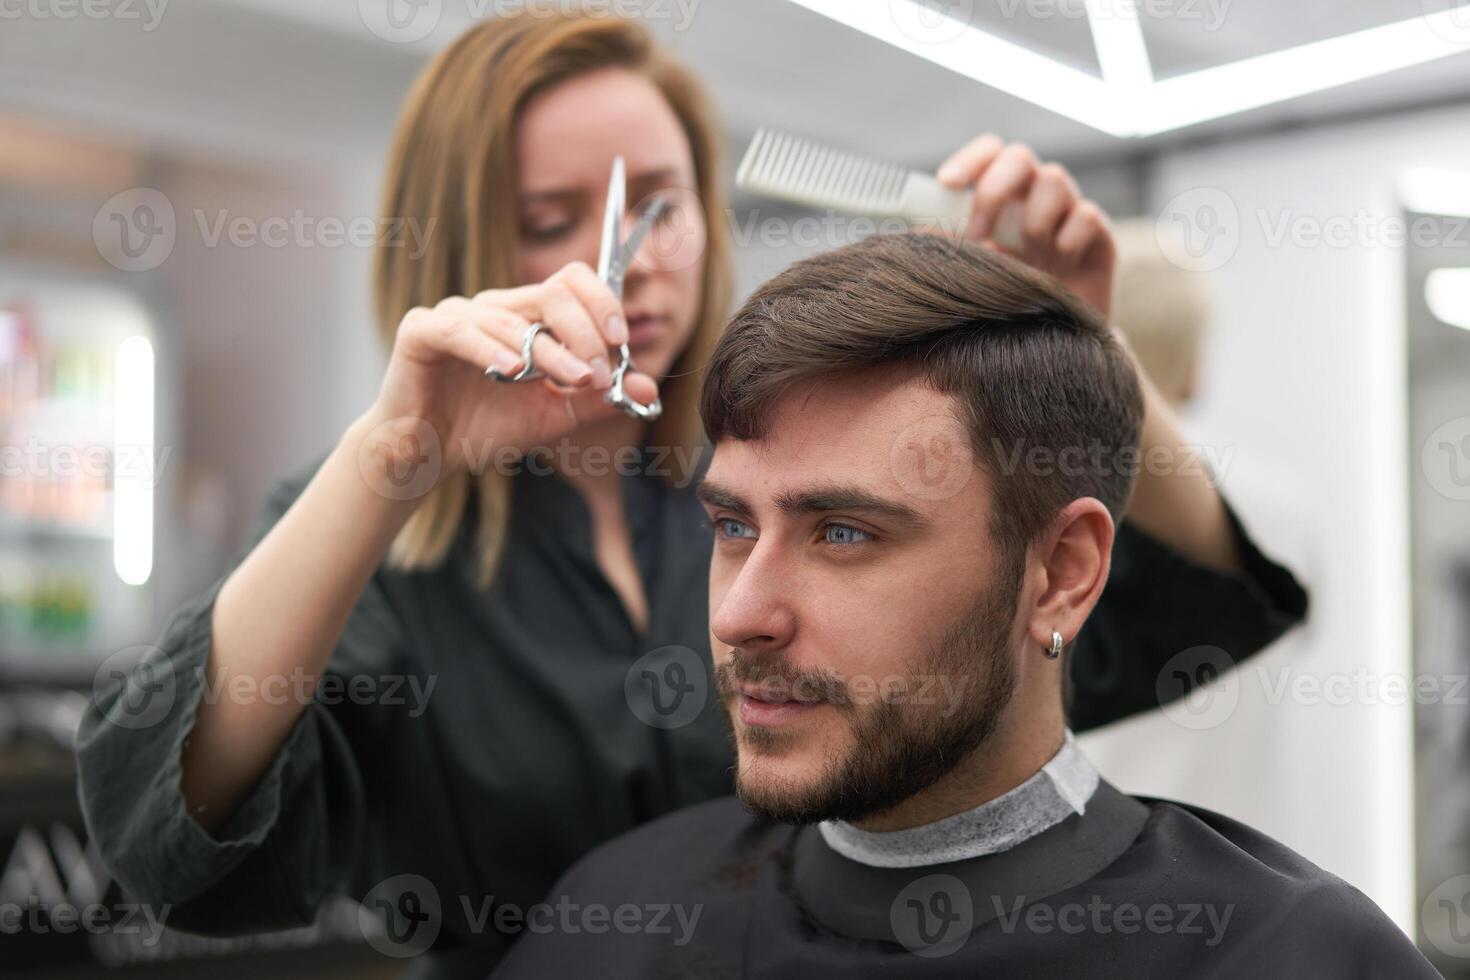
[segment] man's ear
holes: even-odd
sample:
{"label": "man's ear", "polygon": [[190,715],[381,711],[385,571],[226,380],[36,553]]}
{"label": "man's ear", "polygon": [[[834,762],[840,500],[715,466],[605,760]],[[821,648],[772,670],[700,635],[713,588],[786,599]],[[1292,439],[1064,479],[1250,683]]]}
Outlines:
{"label": "man's ear", "polygon": [[1074,639],[1099,598],[1107,581],[1115,529],[1107,508],[1095,498],[1078,498],[1060,511],[1036,554],[1041,566],[1041,585],[1028,627],[1028,634],[1043,650],[1051,647],[1053,629],[1060,633],[1065,645]]}

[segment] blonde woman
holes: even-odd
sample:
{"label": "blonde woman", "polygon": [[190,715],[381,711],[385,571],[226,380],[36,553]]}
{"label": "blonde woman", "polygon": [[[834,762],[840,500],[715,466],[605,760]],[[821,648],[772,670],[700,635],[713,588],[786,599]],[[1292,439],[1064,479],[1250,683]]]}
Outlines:
{"label": "blonde woman", "polygon": [[[203,932],[237,932],[303,925],[335,891],[380,903],[382,882],[413,880],[435,899],[433,952],[419,962],[426,976],[482,976],[516,937],[522,921],[497,909],[527,910],[574,860],[599,843],[668,811],[730,792],[730,752],[718,702],[700,684],[710,653],[705,609],[710,534],[692,488],[704,455],[695,403],[700,371],[728,309],[732,274],[717,126],[695,80],[635,24],[614,18],[522,16],[477,25],[433,61],[410,93],[391,154],[383,213],[435,228],[423,255],[386,247],[377,254],[376,301],[390,360],[379,394],[317,467],[277,486],[235,568],[174,615],[145,667],[147,682],[170,693],[150,718],[133,690],[95,704],[79,738],[81,794],[90,829],[115,877],[140,901],[172,904],[171,925]],[[1120,536],[1113,578],[1093,619],[1072,646],[1073,726],[1081,729],[1159,704],[1159,668],[1180,650],[1208,643],[1245,658],[1301,617],[1306,600],[1288,573],[1260,556],[1202,472],[1179,466],[1145,471]],[[1024,258],[1106,310],[1114,255],[1106,220],[1059,166],[1039,164],[1027,149],[984,136],[955,153],[941,177],[979,190],[970,236],[984,239],[1007,200],[1025,206]],[[608,176],[615,156],[626,157],[631,207],[660,191],[677,204],[629,272],[621,304],[593,274]],[[604,403],[616,350],[627,339],[636,360],[627,391],[644,405],[661,396],[663,418],[641,422]],[[517,371],[522,338],[533,321],[547,325],[533,352],[546,381],[506,386],[485,379],[486,367]],[[693,708],[684,718],[649,714],[641,685],[667,678]],[[1143,446],[1169,452],[1182,442],[1159,399],[1149,396]]]}

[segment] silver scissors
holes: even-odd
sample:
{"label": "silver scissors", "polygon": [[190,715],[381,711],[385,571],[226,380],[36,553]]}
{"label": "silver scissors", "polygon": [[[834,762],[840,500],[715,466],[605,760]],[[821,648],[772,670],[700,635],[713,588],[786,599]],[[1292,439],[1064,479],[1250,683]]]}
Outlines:
{"label": "silver scissors", "polygon": [[[621,301],[627,271],[643,240],[666,208],[667,200],[657,196],[644,210],[626,242],[620,242],[623,217],[626,207],[626,170],[624,158],[619,156],[614,159],[604,218],[597,275]],[[620,362],[613,373],[613,382],[605,399],[634,418],[654,420],[662,414],[661,399],[656,399],[646,406],[628,397],[624,388],[625,375],[633,366],[629,346],[625,341],[620,348]],[[528,328],[521,345],[522,369],[510,377],[492,367],[486,370],[486,376],[502,382],[517,383],[542,378],[545,374],[535,367],[532,347],[537,335],[547,329],[545,324],[537,321]]]}

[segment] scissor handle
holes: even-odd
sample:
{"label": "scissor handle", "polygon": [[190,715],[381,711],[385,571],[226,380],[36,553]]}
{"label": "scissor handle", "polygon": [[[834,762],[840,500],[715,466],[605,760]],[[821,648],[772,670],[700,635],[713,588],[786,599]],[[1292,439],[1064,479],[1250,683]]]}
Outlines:
{"label": "scissor handle", "polygon": [[609,403],[617,406],[630,416],[637,419],[650,421],[658,419],[662,414],[661,399],[657,398],[651,403],[646,406],[626,396],[624,392],[616,388],[610,390],[606,398]]}
{"label": "scissor handle", "polygon": [[660,417],[662,413],[661,399],[657,398],[646,406],[627,396],[624,386],[624,378],[632,363],[628,345],[624,344],[621,348],[622,357],[619,366],[614,370],[613,382],[605,398],[606,402],[620,408],[631,417],[643,420],[654,420]]}
{"label": "scissor handle", "polygon": [[[620,362],[614,373],[613,382],[605,398],[607,402],[620,408],[631,417],[650,421],[659,418],[662,413],[661,399],[656,398],[650,405],[644,405],[627,396],[624,386],[624,377],[632,365],[631,355],[628,347],[625,343],[621,348]],[[532,348],[536,335],[546,329],[544,324],[536,321],[527,331],[522,344],[522,367],[515,375],[506,375],[492,366],[484,373],[498,382],[519,383],[544,377],[544,373],[536,368]]]}

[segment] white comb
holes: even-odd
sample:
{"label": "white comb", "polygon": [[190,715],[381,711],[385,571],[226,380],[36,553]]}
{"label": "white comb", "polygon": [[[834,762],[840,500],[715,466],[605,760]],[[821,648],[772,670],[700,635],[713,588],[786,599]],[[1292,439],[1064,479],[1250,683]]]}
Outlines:
{"label": "white comb", "polygon": [[[974,191],[950,189],[928,174],[849,153],[764,128],[757,132],[737,171],[736,185],[752,193],[814,207],[877,217],[897,217],[938,226],[953,233],[964,233],[969,217]],[[991,239],[1008,247],[1019,247],[1022,206],[1015,201],[1003,208]]]}

